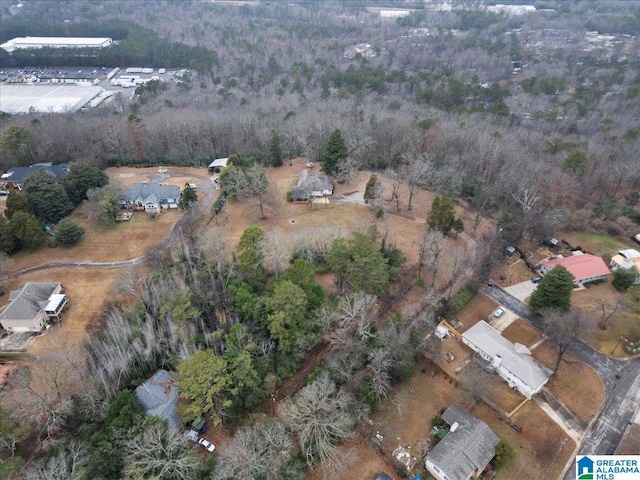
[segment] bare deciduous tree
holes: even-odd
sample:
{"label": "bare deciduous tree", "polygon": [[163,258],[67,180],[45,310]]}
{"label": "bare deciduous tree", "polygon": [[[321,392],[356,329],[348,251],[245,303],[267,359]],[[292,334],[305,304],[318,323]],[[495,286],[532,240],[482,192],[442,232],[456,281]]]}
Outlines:
{"label": "bare deciduous tree", "polygon": [[542,313],[544,318],[545,330],[545,335],[553,342],[556,353],[556,359],[553,371],[553,375],[557,372],[562,362],[566,363],[570,365],[579,366],[579,363],[570,361],[566,358],[566,354],[570,352],[578,342],[584,338],[588,331],[588,318],[580,312],[574,310],[567,313],[561,313],[555,310],[547,310]]}
{"label": "bare deciduous tree", "polygon": [[127,444],[125,458],[125,472],[128,478],[154,478],[160,480],[187,480],[194,479],[200,467],[200,463],[193,455],[192,450],[185,437],[176,429],[170,428],[160,421],[146,428],[142,434]]}
{"label": "bare deciduous tree", "polygon": [[327,340],[334,345],[342,345],[348,338],[353,337],[364,339],[368,338],[372,335],[370,329],[374,320],[370,314],[370,309],[376,301],[376,297],[372,295],[361,292],[358,292],[341,298],[339,302],[335,317],[335,326],[332,332],[327,336]]}
{"label": "bare deciduous tree", "polygon": [[28,469],[26,476],[27,480],[83,480],[86,476],[85,467],[88,461],[88,455],[84,447],[78,442],[74,441],[67,447],[60,450],[56,455],[46,459],[40,460],[33,466]]}
{"label": "bare deciduous tree", "polygon": [[389,373],[391,362],[388,351],[383,348],[377,348],[369,353],[369,369],[371,373],[371,384],[373,393],[378,401],[383,397],[386,397],[391,388],[391,379]]}
{"label": "bare deciduous tree", "polygon": [[247,426],[238,431],[231,442],[220,448],[215,471],[212,476],[211,480],[232,480],[244,478],[262,478],[266,480],[277,480],[284,464],[291,456],[293,444],[292,436],[287,432],[283,422],[278,420],[271,420],[253,425]]}
{"label": "bare deciduous tree", "polygon": [[353,402],[350,394],[336,388],[334,384],[326,374],[320,376],[311,384],[303,388],[284,408],[283,416],[289,430],[295,434],[302,455],[309,466],[322,461],[323,470],[330,472],[338,472],[344,467],[346,455],[336,444],[346,438],[356,420],[351,411]]}

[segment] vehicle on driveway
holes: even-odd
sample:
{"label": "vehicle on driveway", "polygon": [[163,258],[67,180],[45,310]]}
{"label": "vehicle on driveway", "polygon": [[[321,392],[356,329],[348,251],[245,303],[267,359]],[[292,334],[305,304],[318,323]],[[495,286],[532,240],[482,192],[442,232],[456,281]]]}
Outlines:
{"label": "vehicle on driveway", "polygon": [[536,276],[531,279],[531,280],[533,283],[537,283],[542,280],[542,277],[540,276]]}
{"label": "vehicle on driveway", "polygon": [[213,452],[215,449],[215,445],[214,445],[210,442],[204,438],[200,438],[200,439],[198,442],[204,449],[210,452]]}
{"label": "vehicle on driveway", "polygon": [[493,317],[495,318],[499,318],[501,316],[505,313],[505,309],[501,307],[500,307],[493,313]]}

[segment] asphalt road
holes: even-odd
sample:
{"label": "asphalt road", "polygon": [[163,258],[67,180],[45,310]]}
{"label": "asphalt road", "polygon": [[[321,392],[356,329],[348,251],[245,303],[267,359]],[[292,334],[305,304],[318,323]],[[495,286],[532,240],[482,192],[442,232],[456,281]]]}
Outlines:
{"label": "asphalt road", "polygon": [[[577,450],[577,454],[596,454],[601,455],[614,454],[621,442],[628,423],[633,417],[640,404],[640,357],[632,360],[614,359],[602,354],[583,342],[578,342],[571,353],[575,355],[594,369],[600,376],[605,386],[607,398],[598,416],[591,424]],[[514,312],[537,328],[543,330],[542,319],[532,312],[528,306],[500,288],[495,286],[482,288],[485,294]],[[575,480],[573,457],[567,466],[563,480]]]}

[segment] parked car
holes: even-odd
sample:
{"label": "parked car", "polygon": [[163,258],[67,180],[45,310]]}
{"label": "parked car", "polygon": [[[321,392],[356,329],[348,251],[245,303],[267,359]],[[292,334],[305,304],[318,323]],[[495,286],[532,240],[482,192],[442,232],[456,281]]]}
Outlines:
{"label": "parked car", "polygon": [[501,307],[500,308],[496,310],[493,314],[494,318],[498,318],[504,314],[505,313],[505,309]]}
{"label": "parked car", "polygon": [[188,184],[189,188],[190,188],[195,190],[197,187],[197,185],[193,183],[190,183]]}
{"label": "parked car", "polygon": [[206,424],[205,420],[201,419],[197,419],[191,423],[191,428],[196,431],[202,433],[206,432]]}
{"label": "parked car", "polygon": [[0,190],[0,196],[5,196],[9,195],[9,191],[5,190]]}
{"label": "parked car", "polygon": [[640,233],[637,234],[631,237],[632,240],[637,243],[640,244]]}
{"label": "parked car", "polygon": [[542,277],[540,276],[536,276],[531,279],[531,280],[533,283],[537,283],[542,280]]}
{"label": "parked car", "polygon": [[215,449],[215,445],[214,445],[210,442],[204,438],[200,438],[200,439],[198,442],[204,449],[210,452],[213,452]]}

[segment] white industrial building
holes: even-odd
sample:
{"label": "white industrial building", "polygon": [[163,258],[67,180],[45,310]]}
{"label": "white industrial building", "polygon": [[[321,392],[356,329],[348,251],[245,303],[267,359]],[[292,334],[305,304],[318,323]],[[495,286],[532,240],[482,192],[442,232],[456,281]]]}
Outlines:
{"label": "white industrial building", "polygon": [[113,40],[109,38],[75,37],[17,37],[1,45],[0,47],[9,53],[19,49],[41,48],[45,47],[58,48],[103,48],[112,44]]}
{"label": "white industrial building", "polygon": [[58,84],[9,84],[0,86],[0,111],[13,114],[34,112],[49,113],[74,112],[83,107],[103,92],[103,88],[96,86],[85,86]]}

